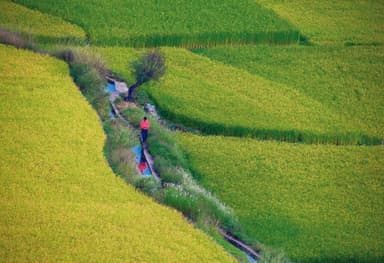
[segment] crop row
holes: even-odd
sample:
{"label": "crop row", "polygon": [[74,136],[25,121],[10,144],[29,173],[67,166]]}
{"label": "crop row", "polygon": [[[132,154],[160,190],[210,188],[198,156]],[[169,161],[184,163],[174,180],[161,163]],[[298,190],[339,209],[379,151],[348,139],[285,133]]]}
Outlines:
{"label": "crop row", "polygon": [[200,261],[205,262],[233,262],[233,259],[209,238],[186,222],[180,214],[168,208],[161,207],[126,184],[112,173],[103,156],[103,149],[105,137],[97,115],[75,87],[69,74],[67,65],[52,58],[13,48],[0,45],[0,85],[1,89],[0,104],[1,143],[0,176],[1,183],[0,200],[0,257],[6,261],[69,261],[126,261],[149,262],[155,261],[170,262]]}
{"label": "crop row", "polygon": [[[139,47],[140,48],[164,46],[173,46],[193,48],[206,47],[210,47],[220,45],[235,45],[258,44],[286,44],[297,43],[300,39],[300,33],[296,30],[292,30],[290,31],[251,32],[212,32],[190,33],[174,33],[170,34],[158,33],[148,34],[144,35],[140,34],[135,34],[127,36],[123,36],[109,37],[107,41],[108,45]],[[105,39],[100,41],[95,39],[94,44],[105,44]]]}
{"label": "crop row", "polygon": [[61,17],[66,20],[83,27],[88,33],[92,43],[108,45],[117,45],[141,47],[156,46],[181,46],[188,47],[211,46],[219,44],[270,43],[292,43],[298,41],[299,33],[294,27],[279,17],[272,11],[261,6],[254,1],[242,0],[227,0],[223,1],[215,0],[200,0],[190,1],[186,0],[164,1],[147,0],[143,1],[120,1],[116,0],[110,1],[99,0],[85,1],[80,2],[76,0],[60,1],[52,5],[50,1],[22,0],[17,0],[17,2],[32,8],[36,8],[49,14]]}
{"label": "crop row", "polygon": [[214,136],[201,136],[179,133],[178,138],[188,155],[190,166],[202,185],[211,191],[232,208],[239,217],[241,226],[248,236],[272,247],[280,248],[295,262],[338,262],[377,262],[384,257],[382,247],[384,243],[382,223],[384,216],[382,210],[384,169],[381,161],[384,151],[383,146],[372,146],[366,147],[323,145],[302,145],[273,142],[263,142],[251,139]]}

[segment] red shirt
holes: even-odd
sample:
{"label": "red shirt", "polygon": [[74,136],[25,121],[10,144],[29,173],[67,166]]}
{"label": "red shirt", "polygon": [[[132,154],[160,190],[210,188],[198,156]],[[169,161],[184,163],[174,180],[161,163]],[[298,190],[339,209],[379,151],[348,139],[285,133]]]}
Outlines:
{"label": "red shirt", "polygon": [[147,167],[146,163],[144,162],[140,162],[138,166],[139,169],[142,174],[143,174]]}
{"label": "red shirt", "polygon": [[142,120],[140,123],[140,128],[144,130],[148,130],[150,128],[150,124],[148,120]]}

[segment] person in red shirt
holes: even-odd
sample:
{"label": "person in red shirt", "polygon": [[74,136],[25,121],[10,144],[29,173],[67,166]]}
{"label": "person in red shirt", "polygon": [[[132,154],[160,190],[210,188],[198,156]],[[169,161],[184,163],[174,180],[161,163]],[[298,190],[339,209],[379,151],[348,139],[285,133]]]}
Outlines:
{"label": "person in red shirt", "polygon": [[147,165],[145,161],[141,161],[138,165],[138,169],[140,170],[141,174],[144,174],[144,172],[147,168]]}
{"label": "person in red shirt", "polygon": [[148,117],[144,117],[142,121],[141,119],[140,125],[141,131],[142,142],[145,143],[148,136],[148,131],[150,127],[150,123],[148,119],[146,118]]}

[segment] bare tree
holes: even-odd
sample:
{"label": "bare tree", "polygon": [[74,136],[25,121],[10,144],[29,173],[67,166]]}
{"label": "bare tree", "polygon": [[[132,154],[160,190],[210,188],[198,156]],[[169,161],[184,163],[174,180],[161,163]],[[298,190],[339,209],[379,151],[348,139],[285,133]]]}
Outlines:
{"label": "bare tree", "polygon": [[135,93],[137,88],[150,80],[158,81],[165,73],[166,69],[165,64],[165,59],[162,53],[157,49],[152,50],[147,53],[137,61],[133,63],[134,73],[136,77],[136,83],[130,86],[129,89],[127,99],[129,101],[134,101]]}

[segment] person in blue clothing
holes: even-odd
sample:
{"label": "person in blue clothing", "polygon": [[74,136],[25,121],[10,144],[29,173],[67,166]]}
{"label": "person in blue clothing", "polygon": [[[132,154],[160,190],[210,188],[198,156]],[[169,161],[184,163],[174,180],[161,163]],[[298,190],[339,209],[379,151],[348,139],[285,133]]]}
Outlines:
{"label": "person in blue clothing", "polygon": [[148,117],[144,117],[142,121],[141,119],[140,125],[141,131],[142,142],[145,143],[148,135],[148,131],[150,127],[150,123],[148,119],[146,118]]}

